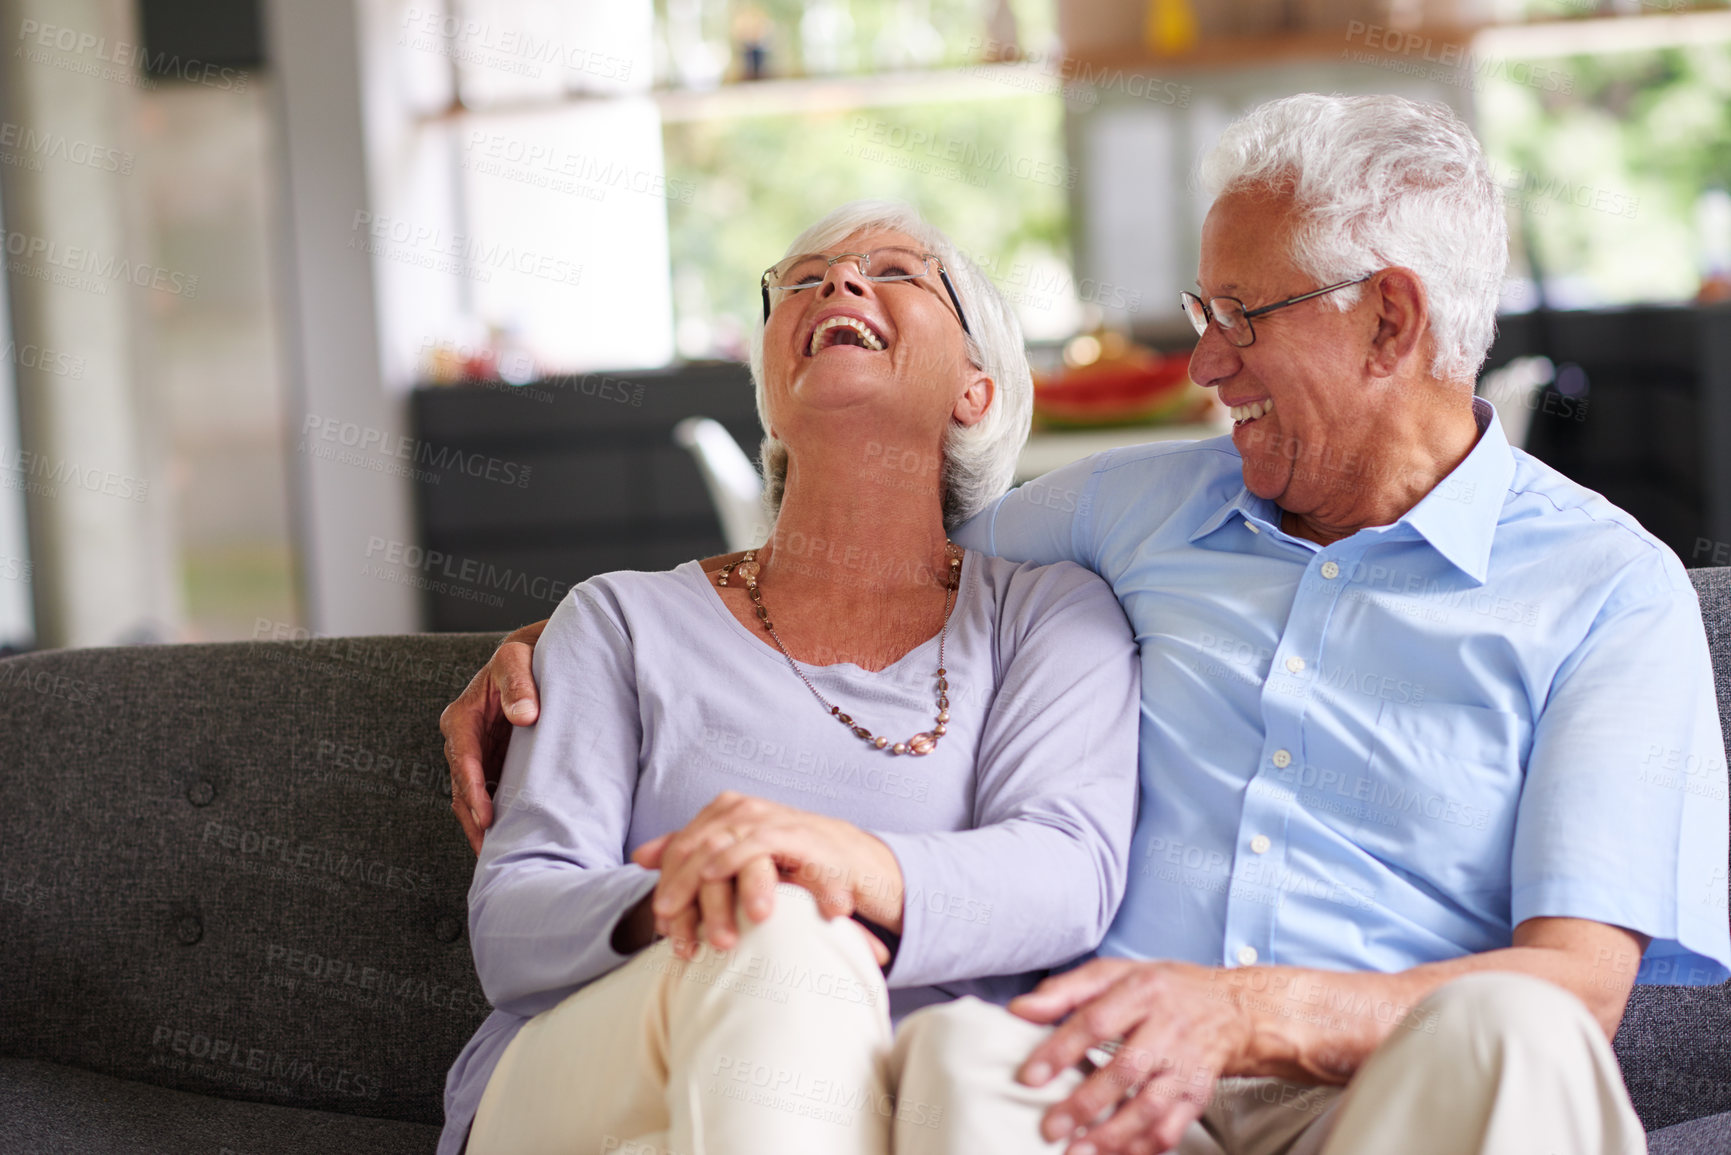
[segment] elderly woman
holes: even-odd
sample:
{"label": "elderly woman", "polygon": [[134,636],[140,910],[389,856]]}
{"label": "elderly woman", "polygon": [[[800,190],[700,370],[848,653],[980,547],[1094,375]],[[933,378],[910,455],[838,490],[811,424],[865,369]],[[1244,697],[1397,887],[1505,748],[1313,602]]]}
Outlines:
{"label": "elderly woman", "polygon": [[1000,1003],[1099,942],[1122,896],[1134,802],[1139,683],[1133,642],[1112,591],[1078,565],[1024,566],[956,548],[945,533],[1006,489],[1030,420],[1031,384],[1015,318],[994,288],[943,236],[903,205],[864,202],[840,208],[801,235],[763,278],[764,323],[752,355],[774,527],[764,547],[656,573],[612,573],[581,583],[558,607],[534,651],[540,720],[513,735],[469,898],[472,941],[480,982],[496,1009],[454,1064],[440,1153],[523,1153],[883,1155],[896,1128],[930,1126],[940,1106],[898,1094],[892,1023],[913,1009],[969,993]]}

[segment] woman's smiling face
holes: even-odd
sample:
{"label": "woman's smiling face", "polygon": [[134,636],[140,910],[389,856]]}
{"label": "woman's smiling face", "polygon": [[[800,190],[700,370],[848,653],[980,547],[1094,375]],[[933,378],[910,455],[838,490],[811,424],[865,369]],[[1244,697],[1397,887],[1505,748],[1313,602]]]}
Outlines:
{"label": "woman's smiling face", "polygon": [[[963,330],[933,263],[929,273],[914,280],[883,282],[866,280],[853,257],[830,263],[815,288],[773,292],[763,340],[767,407],[774,435],[794,445],[803,422],[814,414],[828,411],[893,407],[895,424],[940,439],[968,388],[985,374],[969,362]],[[925,246],[902,231],[869,228],[848,236],[822,256],[897,248],[923,255]],[[874,266],[874,275],[892,271]]]}

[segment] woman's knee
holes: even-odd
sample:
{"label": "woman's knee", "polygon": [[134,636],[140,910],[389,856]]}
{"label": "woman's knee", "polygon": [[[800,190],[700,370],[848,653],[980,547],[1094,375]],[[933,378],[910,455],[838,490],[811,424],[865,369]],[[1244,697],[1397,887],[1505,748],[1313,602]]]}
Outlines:
{"label": "woman's knee", "polygon": [[1000,1007],[969,995],[946,1003],[924,1008],[903,1019],[896,1031],[895,1054],[901,1069],[911,1066],[934,1072],[982,1071],[989,1068],[1012,1069],[1019,1066],[1050,1029],[1020,1019]]}
{"label": "woman's knee", "polygon": [[862,929],[846,916],[824,917],[813,895],[803,887],[790,883],[781,883],[776,886],[771,913],[755,924],[746,914],[742,902],[735,908],[740,939],[739,950],[749,947],[784,951],[823,950],[830,951],[839,950],[851,955],[863,950],[863,957],[869,962],[870,952],[861,933]]}
{"label": "woman's knee", "polygon": [[815,997],[848,1003],[885,1013],[889,999],[882,975],[861,929],[847,917],[823,918],[811,894],[797,885],[779,884],[771,912],[761,922],[750,922],[741,906],[737,911],[739,939],[732,949],[724,951],[703,950],[690,966],[686,976],[721,988],[758,994],[780,1004]]}

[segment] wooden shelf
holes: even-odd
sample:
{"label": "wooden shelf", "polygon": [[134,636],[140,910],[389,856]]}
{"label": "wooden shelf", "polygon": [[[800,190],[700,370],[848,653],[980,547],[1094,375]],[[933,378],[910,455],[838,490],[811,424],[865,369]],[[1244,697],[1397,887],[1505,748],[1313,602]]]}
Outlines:
{"label": "wooden shelf", "polygon": [[[1120,72],[1153,75],[1184,72],[1219,71],[1284,64],[1340,60],[1343,51],[1380,51],[1361,37],[1350,37],[1341,29],[1322,31],[1304,31],[1265,36],[1221,38],[1201,41],[1193,49],[1181,54],[1157,55],[1140,48],[1120,51],[1078,51],[1072,71],[1078,80],[1087,80],[1090,74]],[[1479,30],[1469,26],[1450,26],[1403,30],[1398,34],[1428,39],[1436,49],[1469,44]]]}
{"label": "wooden shelf", "polygon": [[577,105],[646,98],[654,100],[665,123],[757,116],[790,115],[813,112],[844,112],[862,108],[937,102],[994,100],[1061,92],[1063,82],[1037,65],[1023,63],[982,63],[927,70],[816,77],[787,77],[726,84],[707,90],[661,88],[631,93],[574,93],[470,108],[459,105],[422,118],[428,121],[547,113]]}
{"label": "wooden shelf", "polygon": [[780,78],[730,84],[709,91],[665,90],[654,93],[664,121],[673,122],[746,116],[787,115],[810,112],[841,112],[865,107],[936,102],[989,100],[1060,92],[1061,82],[1023,64],[982,63],[941,69],[848,76]]}
{"label": "wooden shelf", "polygon": [[[727,84],[708,90],[666,88],[615,94],[572,93],[474,108],[458,106],[428,115],[425,120],[533,114],[587,103],[649,98],[656,103],[665,122],[674,123],[739,117],[784,115],[935,102],[1003,99],[1036,94],[1059,94],[1069,82],[1110,90],[1127,76],[1160,76],[1342,60],[1344,53],[1370,52],[1395,59],[1430,60],[1442,67],[1461,66],[1467,53],[1491,57],[1543,57],[1650,49],[1731,40],[1731,8],[1699,8],[1680,11],[1533,21],[1519,24],[1439,25],[1402,29],[1370,23],[1376,35],[1347,26],[1261,36],[1208,39],[1184,54],[1156,55],[1142,47],[1081,49],[1067,55],[1012,62],[964,64],[936,69],[821,77],[787,77]],[[1390,47],[1396,35],[1407,48]]]}
{"label": "wooden shelf", "polygon": [[1731,38],[1731,9],[1718,8],[1668,12],[1645,11],[1620,17],[1598,17],[1488,26],[1474,40],[1474,52],[1495,56],[1546,57],[1636,51],[1722,42]]}
{"label": "wooden shelf", "polygon": [[1465,61],[1443,53],[1450,48],[1486,57],[1546,57],[1642,50],[1731,40],[1731,8],[1704,8],[1670,12],[1644,11],[1623,16],[1567,18],[1505,24],[1423,26],[1406,29],[1366,22],[1377,33],[1357,32],[1349,35],[1347,28],[1207,40],[1183,54],[1155,55],[1140,47],[1122,50],[1077,51],[1067,73],[1082,82],[1104,71],[1135,74],[1217,71],[1293,63],[1341,60],[1343,51],[1378,53],[1392,59],[1428,59],[1441,66],[1460,65]]}

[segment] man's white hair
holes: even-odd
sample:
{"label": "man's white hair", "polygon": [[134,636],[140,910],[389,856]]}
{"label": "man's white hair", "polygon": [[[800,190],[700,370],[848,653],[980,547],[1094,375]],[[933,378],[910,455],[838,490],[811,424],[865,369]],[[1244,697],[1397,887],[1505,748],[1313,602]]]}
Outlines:
{"label": "man's white hair", "polygon": [[[1289,256],[1319,287],[1399,265],[1417,272],[1426,290],[1435,349],[1431,372],[1443,380],[1472,382],[1494,337],[1496,311],[1507,260],[1507,228],[1502,201],[1481,148],[1469,130],[1446,106],[1385,95],[1348,97],[1301,94],[1260,105],[1229,126],[1199,169],[1203,191],[1212,199],[1244,190],[1290,196],[1298,213]],[[1343,311],[1358,300],[1357,285],[1322,298]]]}
{"label": "man's white hair", "polygon": [[[1020,325],[1010,305],[978,267],[909,203],[885,200],[860,200],[841,205],[793,239],[783,257],[832,249],[848,237],[865,230],[894,230],[907,235],[938,256],[950,277],[970,328],[964,344],[970,363],[986,372],[995,382],[994,396],[985,414],[970,427],[952,421],[943,439],[939,483],[945,525],[952,528],[969,519],[1011,486],[1019,453],[1027,438],[1031,422],[1033,386]],[[764,380],[763,325],[760,320],[753,333],[749,360],[760,422],[766,433],[759,456],[765,473],[764,503],[767,517],[772,523],[780,509],[787,468],[787,446],[770,435]]]}

